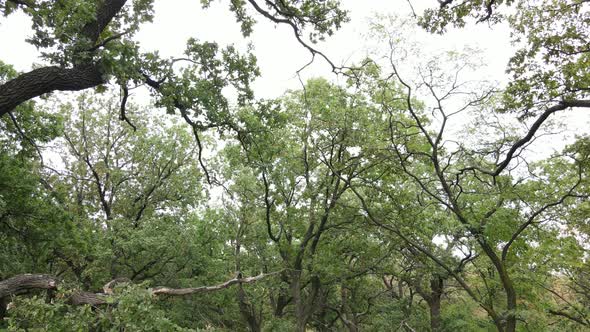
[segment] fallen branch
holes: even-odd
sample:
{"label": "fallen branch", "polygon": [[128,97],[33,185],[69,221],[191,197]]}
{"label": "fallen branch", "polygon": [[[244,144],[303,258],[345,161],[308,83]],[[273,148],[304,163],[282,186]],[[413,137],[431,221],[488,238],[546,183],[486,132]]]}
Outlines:
{"label": "fallen branch", "polygon": [[18,295],[23,294],[35,289],[42,289],[49,290],[57,288],[57,279],[53,276],[41,274],[23,274],[1,281],[0,282],[0,299],[13,295]]}
{"label": "fallen branch", "polygon": [[24,294],[36,289],[53,290],[57,288],[57,279],[49,275],[37,274],[24,274],[22,275],[18,275],[2,281],[0,281],[0,320],[1,322],[6,313],[11,296]]}
{"label": "fallen branch", "polygon": [[106,304],[108,303],[106,294],[86,292],[80,291],[81,292],[76,292],[70,295],[67,302],[73,305],[89,305],[93,307]]}
{"label": "fallen branch", "polygon": [[[25,294],[33,290],[57,290],[58,279],[50,275],[36,274],[25,274],[18,275],[0,282],[0,300],[12,296]],[[275,271],[277,272],[265,273],[252,277],[243,277],[239,274],[234,278],[217,285],[191,288],[180,288],[156,287],[149,290],[152,295],[169,295],[178,296],[210,292],[225,289],[236,284],[245,284],[252,283],[272,275],[278,274],[283,271]],[[104,293],[95,293],[82,291],[78,291],[73,293],[67,297],[69,303],[75,305],[88,305],[95,306],[107,304],[107,296],[113,294],[113,289],[117,284],[129,282],[130,280],[126,278],[117,278],[106,284],[103,288]]]}
{"label": "fallen branch", "polygon": [[257,276],[252,277],[242,278],[240,274],[235,278],[214,286],[205,286],[193,288],[177,288],[179,289],[164,287],[157,287],[150,290],[153,295],[172,295],[176,296],[189,295],[197,293],[203,293],[215,291],[227,288],[233,285],[238,284],[243,284],[252,283],[272,275],[278,274],[283,271],[275,271],[277,272],[266,273],[262,273]]}

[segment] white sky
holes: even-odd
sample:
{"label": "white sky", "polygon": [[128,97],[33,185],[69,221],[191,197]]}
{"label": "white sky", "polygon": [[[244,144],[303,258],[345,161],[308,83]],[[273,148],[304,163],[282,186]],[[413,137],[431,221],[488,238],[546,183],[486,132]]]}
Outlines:
{"label": "white sky", "polygon": [[[155,0],[155,22],[143,26],[136,38],[144,50],[158,50],[162,56],[177,56],[182,54],[187,39],[193,37],[203,41],[215,41],[222,45],[233,44],[244,47],[251,42],[254,46],[259,65],[262,71],[262,77],[255,82],[255,89],[257,96],[266,98],[279,96],[288,88],[298,88],[300,84],[294,72],[309,61],[310,55],[303,47],[296,42],[289,27],[276,25],[258,16],[253,36],[249,39],[244,39],[232,13],[228,9],[228,1],[214,1],[209,9],[202,9],[199,0]],[[337,64],[352,64],[350,60],[357,60],[365,56],[363,48],[366,44],[363,34],[367,33],[369,19],[373,18],[376,14],[396,14],[404,16],[411,12],[407,0],[343,0],[343,7],[350,11],[351,21],[326,42],[316,46]],[[466,45],[477,46],[484,50],[491,73],[498,74],[492,79],[501,79],[510,50],[508,42],[508,31],[499,27],[490,28],[484,25],[480,25],[474,28],[449,33],[435,39],[437,44],[453,48],[461,48]],[[33,62],[39,62],[36,49],[25,42],[25,37],[31,34],[29,18],[20,13],[4,18],[0,18],[0,46],[0,59],[14,66],[18,71],[30,70]],[[331,75],[329,64],[316,57],[316,62],[303,73],[303,78],[321,76],[336,79],[335,75]],[[421,8],[419,4],[429,3],[436,4],[434,0],[413,1],[415,9],[420,12]]]}
{"label": "white sky", "polygon": [[[216,1],[206,10],[202,9],[199,0],[155,0],[155,22],[144,25],[136,37],[144,50],[158,50],[162,56],[178,56],[182,54],[187,39],[193,37],[203,41],[215,41],[222,45],[234,44],[243,49],[249,43],[253,44],[262,75],[254,84],[257,98],[268,98],[280,96],[286,89],[301,88],[295,72],[310,60],[310,54],[296,42],[289,27],[276,25],[259,16],[255,16],[258,22],[254,28],[254,34],[248,39],[243,38],[233,15],[228,9],[228,1]],[[368,23],[376,14],[385,15],[395,14],[405,17],[411,12],[407,0],[342,0],[343,8],[349,10],[351,21],[326,42],[315,46],[324,53],[336,64],[350,64],[366,56],[366,47],[376,45],[367,41]],[[425,44],[425,55],[442,48],[451,49],[462,49],[467,46],[482,49],[482,62],[488,65],[479,72],[479,78],[494,81],[506,81],[505,69],[508,58],[513,51],[509,42],[509,30],[503,26],[488,27],[484,23],[464,29],[452,30],[441,37],[421,33],[415,37]],[[13,65],[18,71],[30,70],[33,63],[39,62],[37,50],[23,41],[31,33],[29,20],[23,13],[0,18],[0,60]],[[302,79],[323,76],[334,81],[340,80],[330,70],[329,64],[316,56],[316,61],[302,73]],[[567,125],[571,133],[588,133],[588,116],[582,112],[568,112],[567,117],[575,119]],[[419,14],[425,5],[437,5],[436,0],[413,0],[413,6]],[[138,98],[143,98],[143,94],[137,93]]]}
{"label": "white sky", "polygon": [[[176,0],[172,6],[169,1],[160,0],[156,3],[154,23],[144,27],[138,36],[145,50],[158,50],[164,55],[172,56],[181,54],[189,37],[195,37],[201,40],[213,40],[223,44],[232,43],[243,46],[249,42],[253,43],[262,75],[255,85],[256,92],[259,97],[275,97],[281,94],[288,88],[297,88],[301,86],[294,73],[311,59],[309,52],[296,42],[289,27],[285,26],[278,26],[259,16],[251,40],[244,40],[231,12],[227,8],[227,1],[214,2],[208,10],[201,9],[198,0]],[[375,17],[375,13],[388,14],[408,15],[410,9],[406,0],[343,0],[343,7],[350,11],[351,21],[324,43],[317,45],[318,49],[326,54],[336,64],[351,64],[350,60],[357,60],[365,56],[363,49],[366,43],[362,36],[367,31],[369,18]],[[510,50],[508,46],[508,30],[494,31],[482,25],[467,32],[451,33],[439,38],[438,42],[453,47],[461,47],[468,44],[480,46],[489,55],[488,62],[500,76],[493,78],[498,80],[503,73]],[[335,77],[330,72],[330,68],[327,63],[316,57],[316,62],[302,74],[303,78],[319,76]],[[415,2],[436,4],[434,0],[420,0]],[[420,9],[414,4],[416,11]]]}

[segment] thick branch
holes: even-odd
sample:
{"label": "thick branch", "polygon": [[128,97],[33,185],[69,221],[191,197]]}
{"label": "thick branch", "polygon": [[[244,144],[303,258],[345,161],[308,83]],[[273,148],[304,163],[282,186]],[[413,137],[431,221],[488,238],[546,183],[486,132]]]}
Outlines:
{"label": "thick branch", "polygon": [[563,101],[549,108],[542,113],[533,124],[526,135],[512,146],[507,154],[505,159],[498,166],[493,175],[496,176],[500,174],[508,165],[512,159],[514,155],[519,148],[523,146],[531,140],[534,136],[543,123],[554,113],[572,107],[582,107],[586,108],[590,107],[590,100],[576,100],[574,101]]}
{"label": "thick branch", "polygon": [[569,101],[562,101],[555,105],[546,109],[531,126],[526,135],[514,143],[507,153],[505,159],[498,163],[495,170],[487,170],[477,166],[468,167],[460,171],[462,172],[472,170],[477,170],[483,173],[494,177],[499,175],[510,163],[519,149],[532,140],[539,129],[551,115],[559,111],[574,107],[585,108],[590,108],[590,100],[571,100]]}
{"label": "thick branch", "polygon": [[49,275],[37,274],[23,274],[1,281],[0,282],[0,299],[9,296],[22,294],[35,289],[56,289],[57,285],[57,279]]}
{"label": "thick branch", "polygon": [[0,86],[0,116],[11,111],[20,104],[28,100],[53,91],[78,91],[97,86],[105,82],[97,64],[92,64],[69,69],[54,66],[39,68],[23,74],[12,80],[11,80]]}
{"label": "thick branch", "polygon": [[105,294],[86,292],[76,292],[70,295],[68,302],[73,305],[90,305],[94,307],[108,303]]}
{"label": "thick branch", "polygon": [[[53,91],[77,91],[94,87],[105,82],[101,72],[96,64],[87,64],[69,69],[52,66],[36,69],[21,75],[14,79],[0,86],[0,116],[12,110],[20,104],[28,100]],[[82,29],[81,36],[93,44],[95,44],[103,31],[116,15],[121,11],[127,0],[105,0],[98,2],[101,4],[97,8],[95,19],[86,24]],[[24,2],[17,2],[23,4],[28,4]]]}
{"label": "thick branch", "polygon": [[28,0],[7,0],[7,2],[11,2],[17,5],[19,5],[31,8],[34,7],[35,7],[34,1]]}
{"label": "thick branch", "polygon": [[100,34],[117,14],[121,11],[127,0],[106,0],[101,2],[101,4],[97,9],[96,15],[96,19],[86,24],[82,30],[82,34],[87,38],[94,43],[98,40]]}

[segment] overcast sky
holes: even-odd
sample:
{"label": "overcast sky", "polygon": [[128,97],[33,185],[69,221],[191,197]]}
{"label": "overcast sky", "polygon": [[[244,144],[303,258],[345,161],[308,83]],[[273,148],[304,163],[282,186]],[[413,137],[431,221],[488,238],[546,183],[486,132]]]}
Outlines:
{"label": "overcast sky", "polygon": [[[289,27],[276,25],[258,16],[253,36],[247,40],[243,38],[233,15],[228,9],[228,1],[214,1],[210,8],[202,9],[199,0],[156,0],[155,5],[155,18],[153,23],[144,25],[137,37],[144,50],[158,50],[163,56],[177,56],[182,54],[187,39],[193,37],[203,41],[216,41],[221,44],[235,44],[244,48],[248,43],[252,43],[262,71],[262,76],[255,84],[257,95],[261,97],[274,97],[282,93],[287,88],[298,88],[299,82],[295,75],[296,70],[308,62],[311,55],[296,42]],[[406,18],[410,13],[410,8],[406,0],[343,0],[343,7],[349,10],[351,21],[326,42],[316,46],[337,64],[350,64],[366,55],[364,35],[368,32],[368,23],[377,13],[381,15],[396,14]],[[498,75],[492,79],[500,79],[510,52],[507,30],[500,27],[490,28],[483,24],[472,29],[452,32],[441,37],[433,39],[434,43],[451,48],[461,48],[466,45],[476,46],[484,50],[490,73]],[[31,34],[29,18],[22,14],[16,14],[0,20],[0,59],[15,66],[19,71],[29,70],[33,62],[38,61],[36,49],[24,42],[25,37]],[[326,76],[336,81],[335,75],[331,75],[330,68],[326,62],[317,59],[314,64],[303,72],[303,77]],[[417,12],[423,9],[419,4],[431,3],[436,4],[434,0],[413,1]]]}
{"label": "overcast sky", "polygon": [[[289,27],[276,25],[258,16],[254,34],[248,39],[243,38],[233,15],[228,9],[228,1],[214,1],[209,9],[202,9],[199,0],[156,0],[154,22],[143,26],[137,37],[143,50],[158,50],[162,56],[178,56],[182,54],[187,39],[193,37],[203,41],[215,41],[222,45],[235,44],[242,49],[252,42],[263,75],[254,84],[256,96],[265,98],[276,97],[288,89],[296,89],[301,86],[295,72],[310,60],[310,54],[296,42]],[[409,18],[410,10],[407,0],[342,0],[343,7],[349,10],[351,21],[326,42],[316,46],[336,64],[350,64],[366,56],[366,46],[374,46],[380,43],[369,42],[366,37],[370,20],[374,20],[376,15],[397,15]],[[502,81],[506,79],[505,69],[508,58],[512,52],[509,40],[509,30],[503,26],[488,27],[485,23],[465,29],[453,30],[442,36],[432,36],[422,32],[415,37],[423,43],[425,56],[440,49],[462,49],[467,46],[482,49],[482,62],[487,65],[477,72],[481,80]],[[31,34],[29,18],[21,14],[16,14],[0,20],[0,59],[22,71],[30,70],[33,62],[39,62],[36,49],[24,42],[25,37]],[[330,66],[317,57],[315,62],[302,73],[302,78],[324,76],[336,82],[340,79],[330,72]],[[570,121],[571,133],[587,132],[588,115],[579,113],[563,115],[576,120]],[[413,0],[415,11],[420,13],[426,4],[437,5],[436,0]]]}

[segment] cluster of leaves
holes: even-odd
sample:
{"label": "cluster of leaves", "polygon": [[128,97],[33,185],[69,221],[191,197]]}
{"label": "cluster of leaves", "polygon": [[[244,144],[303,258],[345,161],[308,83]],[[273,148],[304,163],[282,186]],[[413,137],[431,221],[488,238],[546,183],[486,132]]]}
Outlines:
{"label": "cluster of leaves", "polygon": [[73,307],[63,298],[58,298],[49,303],[43,297],[21,298],[15,300],[8,323],[8,331],[44,330],[49,331],[112,331],[116,330],[139,331],[194,331],[196,330],[181,327],[173,323],[167,316],[166,312],[155,303],[150,295],[142,285],[125,287],[109,299],[111,303],[107,307],[95,310],[88,306]]}

